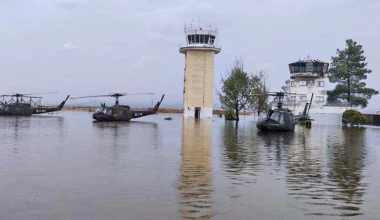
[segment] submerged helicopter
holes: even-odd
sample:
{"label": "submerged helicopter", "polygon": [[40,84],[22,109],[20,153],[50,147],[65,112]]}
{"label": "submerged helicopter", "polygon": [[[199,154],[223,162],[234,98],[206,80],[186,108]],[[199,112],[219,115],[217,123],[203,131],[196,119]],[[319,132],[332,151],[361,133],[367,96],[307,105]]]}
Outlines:
{"label": "submerged helicopter", "polygon": [[40,93],[22,94],[16,93],[12,95],[0,95],[1,100],[0,101],[0,115],[28,116],[30,116],[33,114],[39,114],[52,112],[59,111],[62,109],[69,97],[69,96],[59,105],[57,107],[53,106],[41,106],[41,97],[32,96],[30,95],[45,94],[53,94],[51,93]]}
{"label": "submerged helicopter", "polygon": [[152,95],[154,93],[138,93],[134,94],[118,93],[110,93],[109,95],[105,95],[89,96],[70,98],[73,99],[91,98],[96,97],[115,97],[115,105],[108,107],[103,102],[101,105],[93,114],[93,119],[100,121],[129,121],[132,119],[146,116],[151,115],[156,113],[165,95],[162,96],[161,100],[157,103],[153,109],[150,108],[146,110],[132,110],[129,105],[119,105],[119,97],[130,95],[141,95],[148,94]]}
{"label": "submerged helicopter", "polygon": [[275,93],[268,93],[267,95],[273,96],[277,97],[277,109],[272,110],[270,109],[268,113],[266,118],[259,119],[256,125],[258,129],[265,131],[294,131],[295,125],[303,121],[308,121],[313,120],[308,116],[310,110],[311,104],[313,97],[313,93],[311,97],[310,103],[306,103],[303,113],[299,115],[295,115],[288,109],[283,108],[283,101],[285,93],[281,92],[277,92]]}

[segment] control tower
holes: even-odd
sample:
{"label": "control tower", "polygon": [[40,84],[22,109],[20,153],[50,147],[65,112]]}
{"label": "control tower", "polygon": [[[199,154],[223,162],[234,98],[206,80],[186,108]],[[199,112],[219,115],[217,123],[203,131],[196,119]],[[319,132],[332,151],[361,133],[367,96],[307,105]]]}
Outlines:
{"label": "control tower", "polygon": [[222,49],[216,45],[217,39],[217,28],[212,25],[204,26],[191,24],[189,25],[185,25],[186,45],[180,47],[179,52],[185,55],[184,84],[183,96],[184,112],[184,117],[205,118],[211,118],[213,110],[213,103],[214,59],[214,55],[219,53]]}
{"label": "control tower", "polygon": [[327,73],[329,64],[325,62],[318,60],[311,60],[309,56],[307,60],[300,60],[296,62],[289,64],[290,76],[290,93],[297,93],[297,95],[290,96],[290,100],[299,104],[303,105],[311,99],[311,94],[315,94],[314,95],[313,105],[321,105],[323,106],[327,104],[327,100],[326,85],[328,81],[327,77]]}

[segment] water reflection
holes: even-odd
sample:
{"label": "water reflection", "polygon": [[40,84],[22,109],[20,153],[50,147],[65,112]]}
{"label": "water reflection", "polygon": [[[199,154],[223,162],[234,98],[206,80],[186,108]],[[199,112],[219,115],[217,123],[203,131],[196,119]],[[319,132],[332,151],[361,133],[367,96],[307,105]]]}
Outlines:
{"label": "water reflection", "polygon": [[226,122],[224,128],[224,133],[222,133],[221,137],[223,140],[222,157],[223,167],[226,172],[227,177],[232,180],[232,184],[235,186],[241,185],[245,183],[254,183],[256,180],[260,170],[260,163],[259,159],[260,155],[259,153],[260,149],[255,137],[251,126],[243,126],[236,123],[230,122]]}
{"label": "water reflection", "polygon": [[[138,121],[120,122],[103,122],[93,121],[93,126],[96,130],[97,134],[102,141],[106,141],[104,145],[110,144],[111,141],[113,146],[117,146],[124,145],[130,140],[137,135],[144,135],[150,137],[154,140],[153,144],[156,149],[161,145],[161,139],[159,135],[159,128],[157,123],[153,122]],[[152,145],[151,141],[148,142]]]}
{"label": "water reflection", "polygon": [[308,215],[313,215],[316,210],[322,210],[322,205],[331,205],[325,201],[326,197],[325,198],[324,168],[323,170],[324,158],[320,152],[321,145],[317,144],[323,141],[316,139],[319,137],[313,137],[313,135],[309,129],[299,128],[299,133],[295,136],[297,136],[293,143],[288,146],[287,163],[286,167],[287,171],[286,181],[289,192],[288,194],[294,198],[297,202],[293,204],[296,208]]}
{"label": "water reflection", "polygon": [[292,132],[275,132],[277,133],[269,132],[262,132],[258,131],[257,134],[260,143],[263,145],[265,153],[265,166],[275,166],[274,169],[279,172],[287,159],[288,149],[294,144],[295,134]]}
{"label": "water reflection", "polygon": [[363,197],[367,184],[362,182],[363,174],[362,174],[366,161],[365,129],[352,128],[350,129],[344,129],[334,135],[329,136],[328,147],[328,152],[329,158],[328,165],[329,169],[328,176],[330,190],[329,190],[332,194],[331,199],[338,203],[334,208],[341,211],[339,215],[344,216],[351,216],[364,214],[360,210],[360,205],[363,204]]}
{"label": "water reflection", "polygon": [[326,131],[326,135],[321,136],[327,139],[323,142],[318,132],[305,129],[300,132],[294,143],[288,148],[287,167],[288,172],[286,180],[290,195],[298,202],[293,205],[307,216],[354,216],[363,214],[360,210],[360,206],[363,202],[363,196],[366,185],[361,182],[362,176],[362,171],[365,163],[366,153],[364,138],[365,129],[333,129],[330,131]]}
{"label": "water reflection", "polygon": [[180,194],[181,214],[183,219],[210,219],[213,217],[212,208],[212,200],[211,195],[213,191],[211,186],[212,182],[211,173],[212,171],[210,158],[212,146],[212,120],[204,120],[200,121],[191,119],[183,119],[182,153],[181,173],[178,190]]}

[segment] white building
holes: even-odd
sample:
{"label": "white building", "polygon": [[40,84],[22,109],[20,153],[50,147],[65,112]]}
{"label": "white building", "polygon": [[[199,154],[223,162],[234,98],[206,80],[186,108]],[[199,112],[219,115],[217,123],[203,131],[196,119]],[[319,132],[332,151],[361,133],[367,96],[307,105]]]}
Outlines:
{"label": "white building", "polygon": [[184,117],[205,118],[211,118],[213,110],[213,102],[214,88],[213,84],[214,80],[214,55],[219,53],[222,49],[216,45],[217,35],[217,29],[211,25],[210,26],[190,25],[185,25],[186,45],[179,48],[180,53],[185,54],[184,88],[183,93]]}
{"label": "white building", "polygon": [[310,102],[313,93],[313,98],[312,105],[310,109],[310,114],[323,113],[333,113],[342,114],[346,110],[348,105],[343,103],[333,103],[327,101],[327,83],[329,82],[327,77],[327,73],[329,65],[328,63],[317,60],[311,60],[309,59],[305,60],[300,60],[294,63],[289,64],[290,76],[290,93],[294,94],[289,97],[289,101],[284,104],[296,114],[298,114],[302,112],[307,102]]}

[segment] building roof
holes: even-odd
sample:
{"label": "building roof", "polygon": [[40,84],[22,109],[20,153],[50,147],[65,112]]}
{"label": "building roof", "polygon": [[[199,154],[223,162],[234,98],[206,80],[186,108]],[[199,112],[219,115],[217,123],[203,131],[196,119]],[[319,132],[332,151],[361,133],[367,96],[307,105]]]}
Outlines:
{"label": "building roof", "polygon": [[315,60],[310,59],[306,59],[304,60],[300,60],[296,62],[290,63],[290,65],[293,64],[304,63],[308,63],[312,62],[312,63],[316,62],[321,63],[328,63],[317,59]]}

